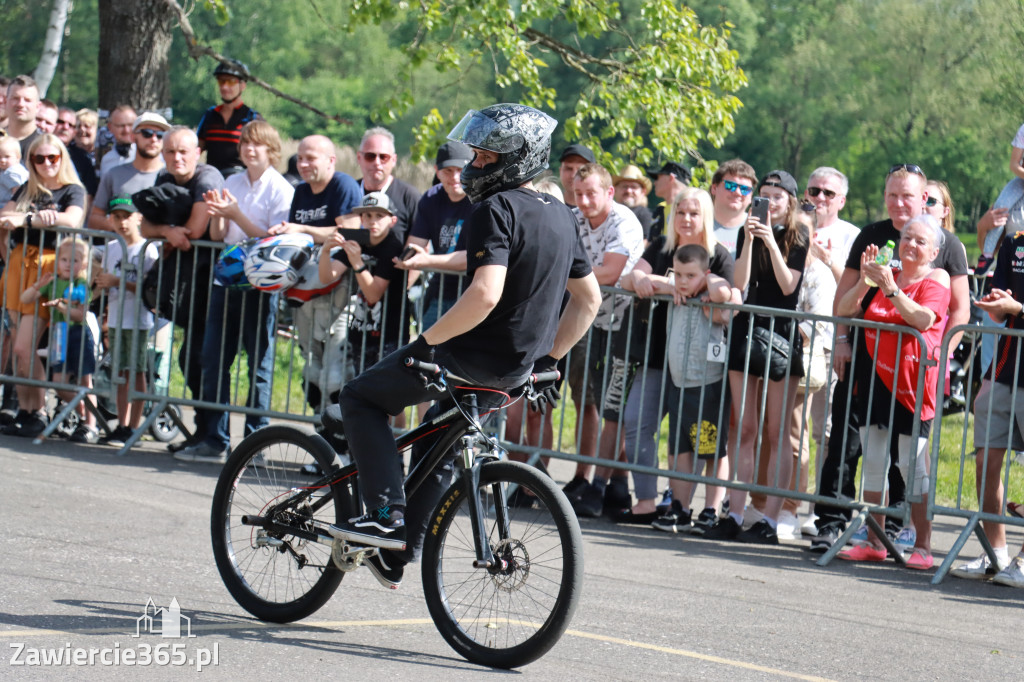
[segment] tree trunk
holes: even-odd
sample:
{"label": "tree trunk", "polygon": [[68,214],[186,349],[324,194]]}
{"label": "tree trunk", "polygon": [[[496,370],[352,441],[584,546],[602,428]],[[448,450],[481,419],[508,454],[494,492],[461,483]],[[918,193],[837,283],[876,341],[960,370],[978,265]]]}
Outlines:
{"label": "tree trunk", "polygon": [[162,109],[170,106],[170,91],[168,61],[168,53],[171,43],[174,18],[164,0],[99,0],[98,104],[101,109],[109,110],[120,104],[130,104],[139,111]]}
{"label": "tree trunk", "polygon": [[54,0],[53,6],[45,36],[43,52],[33,76],[38,86],[40,97],[45,98],[49,86],[54,76],[59,57],[67,19],[70,0]]}

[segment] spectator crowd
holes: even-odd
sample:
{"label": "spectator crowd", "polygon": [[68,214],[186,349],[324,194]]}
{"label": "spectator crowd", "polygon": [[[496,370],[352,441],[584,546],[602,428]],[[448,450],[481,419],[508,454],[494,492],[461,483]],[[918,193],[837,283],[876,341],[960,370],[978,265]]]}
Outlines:
{"label": "spectator crowd", "polygon": [[[536,190],[571,207],[597,280],[606,287],[597,320],[561,366],[576,411],[576,452],[595,459],[579,465],[564,490],[577,514],[717,540],[764,544],[809,537],[811,552],[829,551],[853,518],[844,500],[857,499],[858,465],[862,466],[863,501],[875,505],[911,504],[911,524],[881,517],[838,554],[845,560],[877,562],[900,550],[911,569],[932,569],[928,444],[942,385],[936,362],[946,330],[969,322],[971,311],[966,250],[952,230],[955,215],[948,186],[910,162],[879,170],[887,217],[859,229],[841,218],[850,184],[836,167],[816,167],[801,186],[785,168],[760,174],[740,158],[719,163],[706,189],[693,186],[691,169],[675,160],[645,171],[633,164],[607,169],[584,144],[559,149],[557,171],[534,182]],[[194,129],[122,103],[102,120],[93,109],[72,110],[42,99],[31,77],[0,78],[0,224],[4,298],[2,375],[24,379],[50,378],[62,386],[91,387],[99,346],[114,351],[125,381],[119,385],[115,428],[105,428],[84,400],[72,442],[123,445],[143,422],[143,404],[129,404],[127,390],[146,391],[148,343],[166,318],[186,331],[177,362],[197,408],[193,434],[169,447],[182,462],[224,463],[231,446],[232,365],[244,350],[246,383],[244,436],[267,424],[274,379],[274,349],[281,304],[287,301],[304,357],[304,399],[315,413],[336,401],[344,383],[442,318],[459,298],[471,203],[459,176],[476,152],[459,142],[447,142],[435,152],[435,184],[424,193],[393,175],[398,157],[393,134],[383,127],[368,128],[357,147],[358,179],[336,169],[335,143],[318,133],[300,139],[292,174],[281,174],[282,140],[273,126],[242,101],[251,74],[243,63],[229,59],[213,71],[221,103],[208,109]],[[985,512],[1006,510],[1002,475],[1007,447],[1024,449],[1024,369],[1013,338],[1002,336],[985,361],[995,363],[974,403],[978,497]],[[1024,125],[1010,144],[1012,179],[978,225],[981,273],[995,267],[991,285],[976,301],[993,326],[1024,327],[1024,135]],[[4,384],[0,423],[6,435],[36,438],[48,428],[44,388],[28,381]],[[274,236],[273,249],[304,254],[289,288],[251,287],[225,273]],[[670,470],[837,500],[811,506],[801,518],[798,500],[709,483],[697,509],[694,482],[673,478],[663,491],[654,475],[614,466],[617,461],[657,468],[659,447],[667,448]],[[952,574],[1024,587],[1024,552],[1011,558],[1003,524],[984,523],[993,551],[954,569]],[[530,413],[519,404],[508,407],[508,439],[552,449],[552,415]],[[192,284],[171,313],[145,305],[142,285],[155,268]],[[89,324],[96,300],[105,300],[106,318]],[[816,446],[815,490],[810,487],[812,439]],[[906,330],[848,323],[850,317]],[[668,417],[667,442],[659,434]]]}

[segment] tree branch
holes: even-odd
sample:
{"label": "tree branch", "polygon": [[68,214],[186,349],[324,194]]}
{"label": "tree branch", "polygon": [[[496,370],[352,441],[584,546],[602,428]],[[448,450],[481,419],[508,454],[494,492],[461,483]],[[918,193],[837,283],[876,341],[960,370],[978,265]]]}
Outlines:
{"label": "tree branch", "polygon": [[[175,14],[178,20],[180,29],[185,39],[188,52],[191,58],[198,61],[201,56],[208,56],[222,63],[228,63],[228,58],[206,45],[199,43],[192,27],[184,10],[176,0],[163,0],[169,9]],[[286,100],[304,108],[322,117],[344,125],[353,125],[352,121],[346,118],[329,114],[293,96],[279,90],[255,76],[250,75],[250,81],[278,97]]]}

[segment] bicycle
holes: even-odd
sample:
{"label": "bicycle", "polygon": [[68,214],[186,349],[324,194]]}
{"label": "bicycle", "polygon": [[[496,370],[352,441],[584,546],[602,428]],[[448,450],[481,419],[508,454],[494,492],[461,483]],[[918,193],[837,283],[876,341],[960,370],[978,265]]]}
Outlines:
{"label": "bicycle", "polygon": [[[578,522],[566,497],[548,476],[525,464],[504,460],[504,452],[482,431],[476,393],[485,387],[450,385],[461,380],[440,367],[409,358],[404,362],[452,399],[453,406],[395,440],[400,454],[429,434],[440,433],[404,481],[408,498],[456,446],[456,476],[431,515],[421,560],[424,594],[432,620],[447,643],[468,661],[493,667],[514,668],[534,661],[552,648],[570,623],[580,597],[583,574],[582,539]],[[213,499],[211,529],[217,568],[230,593],[244,609],[261,620],[288,623],[311,615],[329,600],[345,575],[379,550],[331,538],[327,526],[361,514],[356,465],[337,467],[335,450],[319,435],[288,426],[276,425],[255,431],[232,452],[220,476]],[[535,399],[534,383],[558,378],[555,374],[531,377],[520,398]],[[528,492],[527,506],[508,502],[518,487]],[[325,473],[309,483],[312,463]]]}

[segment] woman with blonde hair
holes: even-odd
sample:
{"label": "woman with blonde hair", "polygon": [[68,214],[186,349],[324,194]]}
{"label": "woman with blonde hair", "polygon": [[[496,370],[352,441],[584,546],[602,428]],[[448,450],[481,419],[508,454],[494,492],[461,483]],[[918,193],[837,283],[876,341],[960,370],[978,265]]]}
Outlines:
{"label": "woman with blonde hair", "polygon": [[[704,189],[684,187],[677,194],[670,209],[671,229],[653,239],[629,276],[623,279],[622,288],[636,292],[637,298],[646,299],[657,294],[673,294],[674,288],[668,273],[672,270],[674,252],[680,246],[691,244],[704,246],[710,254],[708,287],[727,299],[739,300],[732,288],[734,261],[728,250],[716,241],[714,234],[714,211],[711,197]],[[632,383],[624,412],[624,426],[627,457],[641,465],[657,466],[657,433],[668,408],[663,399],[669,370],[666,356],[668,312],[672,304],[664,301],[642,301],[633,312],[633,323],[629,352],[632,358],[645,364]],[[650,524],[661,530],[690,532],[691,516],[690,499],[673,499],[671,507],[662,515],[657,512],[655,501],[657,490],[655,476],[633,473],[634,485],[638,502],[619,522]],[[711,486],[708,491],[709,501],[693,529],[701,533],[714,522],[714,509],[721,500],[721,489]],[[728,468],[717,471],[716,476],[727,477]],[[729,465],[724,457],[717,460],[720,467]]]}
{"label": "woman with blonde hair", "polygon": [[[5,303],[15,329],[13,349],[16,374],[21,377],[44,378],[42,364],[35,352],[49,317],[48,311],[35,302],[24,304],[20,301],[22,292],[36,283],[45,272],[53,272],[56,248],[60,234],[55,228],[79,228],[83,217],[86,195],[63,143],[54,134],[42,134],[31,143],[25,161],[29,171],[29,179],[0,211],[0,237],[3,254],[7,263],[3,279]],[[44,390],[38,387],[18,386],[20,409],[13,423],[4,428],[4,434],[31,437],[39,435],[46,425],[43,407]]]}

